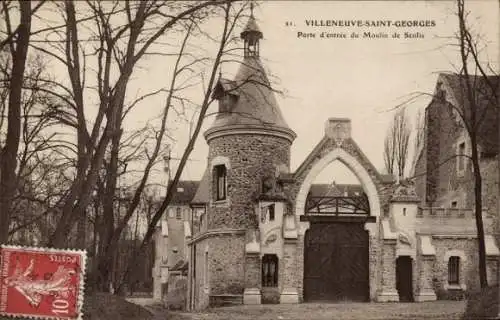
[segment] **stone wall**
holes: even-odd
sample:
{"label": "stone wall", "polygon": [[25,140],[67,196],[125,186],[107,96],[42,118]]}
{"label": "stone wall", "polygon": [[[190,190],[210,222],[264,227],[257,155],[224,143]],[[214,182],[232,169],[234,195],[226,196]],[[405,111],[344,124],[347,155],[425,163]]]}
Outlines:
{"label": "stone wall", "polygon": [[[228,200],[221,204],[213,203],[208,210],[208,229],[223,228],[236,228],[257,227],[257,221],[254,210],[255,200],[261,188],[262,178],[268,176],[274,176],[277,166],[285,166],[289,169],[290,161],[290,142],[283,138],[264,135],[247,135],[233,135],[218,137],[210,141],[208,159],[209,167],[215,157],[225,157],[229,159],[230,167],[227,171],[227,194]],[[214,175],[210,175],[211,179],[209,194],[213,198],[215,183]]]}
{"label": "stone wall", "polygon": [[198,310],[203,309],[208,307],[209,299],[209,286],[206,286],[206,282],[205,277],[208,274],[205,270],[206,266],[205,261],[205,252],[209,250],[209,243],[208,239],[204,239],[194,244],[195,248],[195,255],[194,259],[191,259],[190,263],[192,263],[194,267],[193,291],[192,294],[194,309]]}
{"label": "stone wall", "polygon": [[[475,236],[477,233],[475,216],[475,212],[471,209],[452,208],[419,208],[415,221],[415,228],[416,232],[422,234],[441,235],[445,234],[460,235],[471,235]],[[491,234],[493,233],[496,222],[488,213],[487,211],[483,211],[483,221],[484,229],[486,234]]]}
{"label": "stone wall", "polygon": [[460,257],[460,270],[459,274],[460,278],[460,283],[465,285],[466,290],[479,288],[478,263],[477,264],[478,259],[477,255],[478,249],[476,238],[458,238],[433,238],[432,243],[434,245],[436,252],[436,258],[433,271],[433,279],[435,286],[436,293],[439,298],[439,291],[446,290],[448,282],[448,263],[447,254],[458,255],[460,256],[460,252],[464,252],[464,256]]}
{"label": "stone wall", "polygon": [[245,251],[245,242],[243,236],[232,235],[234,236],[224,236],[214,237],[209,240],[210,245],[209,249],[210,279],[210,286],[211,294],[242,294],[244,289],[245,283],[244,275],[245,273],[244,267],[245,259],[244,249]]}
{"label": "stone wall", "polygon": [[[235,294],[242,294],[245,284],[245,273],[244,236],[235,234],[226,234],[224,235],[214,235],[196,243],[196,279],[198,291],[201,292],[199,304],[203,307],[203,304],[208,302],[208,295]],[[207,272],[204,268],[208,268]],[[204,279],[208,276],[208,280]]]}
{"label": "stone wall", "polygon": [[[416,184],[417,194],[423,199],[427,205],[449,207],[453,201],[457,201],[458,206],[470,208],[474,207],[474,177],[470,160],[465,159],[465,169],[460,175],[457,170],[457,143],[465,142],[467,155],[471,153],[471,147],[468,135],[450,104],[442,99],[435,98],[426,109],[426,131],[423,151],[415,166]],[[483,182],[483,206],[496,215],[498,211],[495,199],[498,194],[498,160],[494,158],[482,158],[480,163]]]}
{"label": "stone wall", "polygon": [[304,235],[299,235],[297,240],[296,261],[296,269],[294,270],[297,281],[298,282],[297,289],[299,297],[299,301],[303,302],[304,282],[303,284],[304,266]]}
{"label": "stone wall", "polygon": [[500,221],[498,203],[499,189],[498,178],[499,180],[498,165],[498,156],[494,158],[484,159],[481,162],[482,183],[483,199],[482,203],[484,208],[487,212],[489,217],[490,217],[496,221],[493,231],[498,244],[500,241]]}

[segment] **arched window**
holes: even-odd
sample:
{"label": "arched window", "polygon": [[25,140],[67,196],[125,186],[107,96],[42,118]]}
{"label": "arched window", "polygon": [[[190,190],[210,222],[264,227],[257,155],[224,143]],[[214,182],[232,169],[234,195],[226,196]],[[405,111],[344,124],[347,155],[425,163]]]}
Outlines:
{"label": "arched window", "polygon": [[262,259],[262,287],[278,287],[278,257],[273,254],[265,254]]}
{"label": "arched window", "polygon": [[215,190],[215,199],[216,201],[225,200],[226,198],[226,180],[227,174],[225,165],[218,165],[214,167],[215,173],[215,183],[216,181]]}
{"label": "arched window", "polygon": [[176,219],[179,219],[180,220],[182,216],[181,209],[182,208],[178,207],[176,209]]}
{"label": "arched window", "polygon": [[460,257],[456,256],[451,256],[448,261],[448,284],[453,285],[457,285],[459,284],[460,266]]}

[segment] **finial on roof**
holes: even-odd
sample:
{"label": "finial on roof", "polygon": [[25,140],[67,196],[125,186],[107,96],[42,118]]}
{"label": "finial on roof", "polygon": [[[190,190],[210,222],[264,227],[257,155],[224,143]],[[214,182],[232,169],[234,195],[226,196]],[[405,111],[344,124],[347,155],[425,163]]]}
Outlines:
{"label": "finial on roof", "polygon": [[254,3],[255,2],[251,1],[250,6],[251,14],[251,18],[254,18]]}

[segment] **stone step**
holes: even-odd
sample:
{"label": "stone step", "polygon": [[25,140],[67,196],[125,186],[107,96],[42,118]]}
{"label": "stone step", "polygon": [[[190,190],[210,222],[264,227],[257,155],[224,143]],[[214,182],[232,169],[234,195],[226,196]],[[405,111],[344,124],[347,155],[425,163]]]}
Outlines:
{"label": "stone step", "polygon": [[229,306],[238,305],[242,305],[243,303],[243,295],[241,294],[220,294],[218,295],[210,295],[209,302],[210,306],[212,307]]}

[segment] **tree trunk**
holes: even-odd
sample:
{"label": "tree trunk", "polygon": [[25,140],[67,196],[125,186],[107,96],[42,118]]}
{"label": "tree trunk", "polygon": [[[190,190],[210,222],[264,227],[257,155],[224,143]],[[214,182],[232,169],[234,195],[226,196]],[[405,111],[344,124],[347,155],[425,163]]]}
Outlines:
{"label": "tree trunk", "polygon": [[478,154],[477,149],[477,143],[476,139],[475,134],[471,134],[471,140],[472,150],[471,155],[473,168],[474,180],[474,190],[475,216],[477,232],[478,241],[479,257],[479,273],[480,285],[482,289],[488,286],[487,279],[486,258],[485,241],[485,237],[482,213],[482,179],[480,170]]}
{"label": "tree trunk", "polygon": [[7,243],[11,216],[12,201],[17,189],[16,167],[17,165],[17,155],[19,146],[21,129],[21,112],[22,94],[23,78],[29,44],[31,25],[31,1],[19,1],[20,9],[20,24],[17,31],[15,46],[10,47],[13,48],[12,55],[12,72],[9,86],[8,121],[6,141],[4,148],[1,150],[0,187],[0,243]]}

